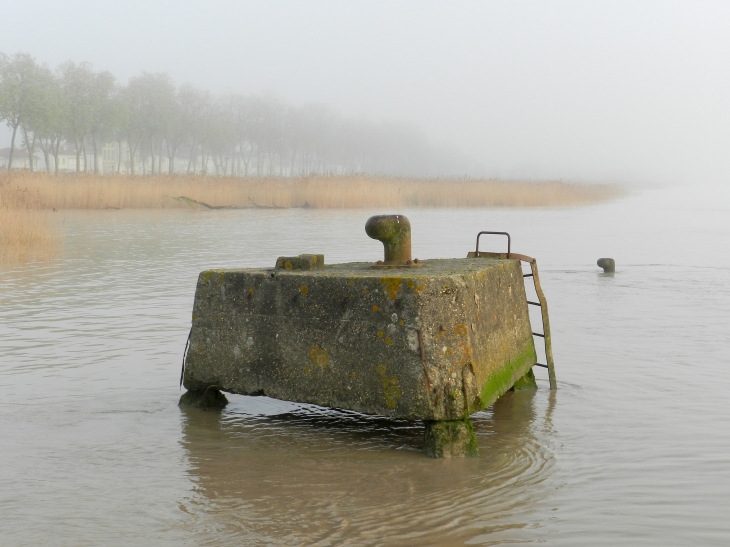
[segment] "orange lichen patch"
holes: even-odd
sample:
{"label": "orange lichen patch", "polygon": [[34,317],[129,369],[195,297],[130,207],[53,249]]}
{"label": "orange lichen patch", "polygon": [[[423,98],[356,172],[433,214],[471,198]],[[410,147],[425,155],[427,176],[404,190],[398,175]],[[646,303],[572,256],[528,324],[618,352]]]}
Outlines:
{"label": "orange lichen patch", "polygon": [[377,305],[373,305],[372,308],[373,312],[377,312],[379,311],[379,307]]}
{"label": "orange lichen patch", "polygon": [[284,265],[284,268],[288,270],[291,270],[293,267],[291,263],[292,262],[286,261]]}
{"label": "orange lichen patch", "polygon": [[413,291],[415,294],[419,294],[424,291],[425,287],[424,283],[419,285],[417,285],[413,290]]}
{"label": "orange lichen patch", "polygon": [[394,341],[390,337],[386,337],[385,340],[386,345],[393,345]]}
{"label": "orange lichen patch", "polygon": [[306,296],[309,290],[307,286],[302,285],[301,287],[300,285],[300,291],[303,296]]}
{"label": "orange lichen patch", "polygon": [[456,324],[454,328],[455,332],[457,336],[463,337],[467,336],[468,332],[468,329],[466,324]]}
{"label": "orange lichen patch", "polygon": [[461,365],[465,365],[471,358],[473,351],[471,346],[466,342],[462,342],[458,345],[461,352],[461,357],[460,361]]}
{"label": "orange lichen patch", "polygon": [[314,364],[322,368],[327,368],[330,364],[330,357],[328,353],[323,349],[322,349],[317,346],[312,346],[309,353],[310,358]]}
{"label": "orange lichen patch", "polygon": [[248,291],[248,295],[251,296],[254,294],[254,289],[249,289]]}
{"label": "orange lichen patch", "polygon": [[386,373],[386,367],[380,364],[376,369],[377,373],[381,376],[381,380],[387,405],[390,410],[397,406],[398,402],[402,395],[402,391],[398,384],[399,382],[397,376],[392,376],[388,377]]}
{"label": "orange lichen patch", "polygon": [[380,338],[382,338],[384,336],[384,332],[382,331],[378,331],[377,333],[377,337]]}
{"label": "orange lichen patch", "polygon": [[381,284],[385,285],[385,289],[386,293],[391,300],[395,300],[397,297],[403,281],[402,279],[394,277],[388,278],[381,278],[380,281]]}
{"label": "orange lichen patch", "polygon": [[404,325],[404,321],[402,320],[399,321],[399,326],[403,326]]}
{"label": "orange lichen patch", "polygon": [[408,288],[413,288],[414,286],[415,285],[413,280],[409,279],[406,284]]}

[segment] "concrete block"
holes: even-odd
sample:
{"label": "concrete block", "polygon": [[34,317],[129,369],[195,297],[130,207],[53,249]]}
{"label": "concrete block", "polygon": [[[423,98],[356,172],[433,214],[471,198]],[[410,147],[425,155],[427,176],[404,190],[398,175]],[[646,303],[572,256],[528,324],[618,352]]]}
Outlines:
{"label": "concrete block", "polygon": [[369,263],[325,265],[310,270],[285,267],[258,269],[211,270],[200,273],[196,291],[191,335],[184,373],[184,386],[190,390],[204,390],[209,386],[232,393],[259,395],[393,417],[424,420],[460,420],[488,406],[529,372],[536,361],[520,263],[513,259],[476,258],[423,261],[418,268],[373,269]]}

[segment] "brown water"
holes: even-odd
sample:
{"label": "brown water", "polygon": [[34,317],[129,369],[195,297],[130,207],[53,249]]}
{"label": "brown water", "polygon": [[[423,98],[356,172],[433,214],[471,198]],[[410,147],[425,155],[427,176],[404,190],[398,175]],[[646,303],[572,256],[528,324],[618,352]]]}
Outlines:
{"label": "brown water", "polygon": [[[66,258],[52,265],[29,265],[0,274],[0,545],[491,545],[545,543],[553,545],[727,545],[730,541],[730,374],[730,255],[724,250],[730,239],[730,200],[727,193],[673,189],[647,192],[613,203],[587,208],[542,210],[405,210],[414,227],[415,257],[464,257],[480,228],[511,231],[514,250],[537,257],[550,308],[559,391],[550,393],[543,368],[538,370],[540,391],[509,394],[473,418],[482,456],[477,459],[434,461],[421,456],[422,426],[269,399],[236,396],[222,413],[178,409],[180,367],[198,271],[211,267],[272,265],[279,254],[324,253],[328,262],[378,259],[382,248],[363,234],[368,211],[304,211],[150,212],[118,211],[58,213],[67,233]],[[594,263],[599,256],[615,257],[618,271],[614,276],[600,274]]]}

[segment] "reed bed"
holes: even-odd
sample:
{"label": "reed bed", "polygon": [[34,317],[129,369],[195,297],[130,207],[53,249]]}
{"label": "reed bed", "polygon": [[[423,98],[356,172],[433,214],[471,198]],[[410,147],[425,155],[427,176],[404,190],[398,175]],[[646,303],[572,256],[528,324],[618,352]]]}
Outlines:
{"label": "reed bed", "polygon": [[223,178],[207,176],[158,175],[145,177],[80,175],[55,177],[40,173],[12,173],[0,175],[0,202],[23,209],[101,209],[210,207],[215,208],[253,208],[257,207],[284,208],[309,207],[318,209],[407,208],[555,207],[593,204],[620,196],[622,192],[620,186],[568,183],[557,181],[540,182],[511,180],[441,179],[422,179],[361,176],[319,176],[296,178]]}
{"label": "reed bed", "polygon": [[61,239],[48,218],[49,213],[45,211],[14,209],[6,208],[0,205],[0,264],[13,264],[22,263],[34,260],[45,260],[56,258],[60,252]]}

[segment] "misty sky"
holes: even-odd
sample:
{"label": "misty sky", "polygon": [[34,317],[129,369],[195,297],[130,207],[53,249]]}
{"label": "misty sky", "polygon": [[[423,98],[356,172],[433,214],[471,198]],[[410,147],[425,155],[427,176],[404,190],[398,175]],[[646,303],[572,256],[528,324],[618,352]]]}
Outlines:
{"label": "misty sky", "polygon": [[[0,52],[26,51],[53,67],[66,60],[90,61],[96,69],[108,69],[123,82],[142,71],[170,73],[177,83],[188,82],[214,91],[271,92],[294,104],[313,102],[327,104],[348,117],[415,122],[433,142],[468,152],[483,175],[630,182],[730,182],[730,2],[503,2],[349,1],[207,2],[126,0],[122,2],[37,0],[4,3],[0,17]],[[0,141],[6,147],[9,140],[4,129]]]}

